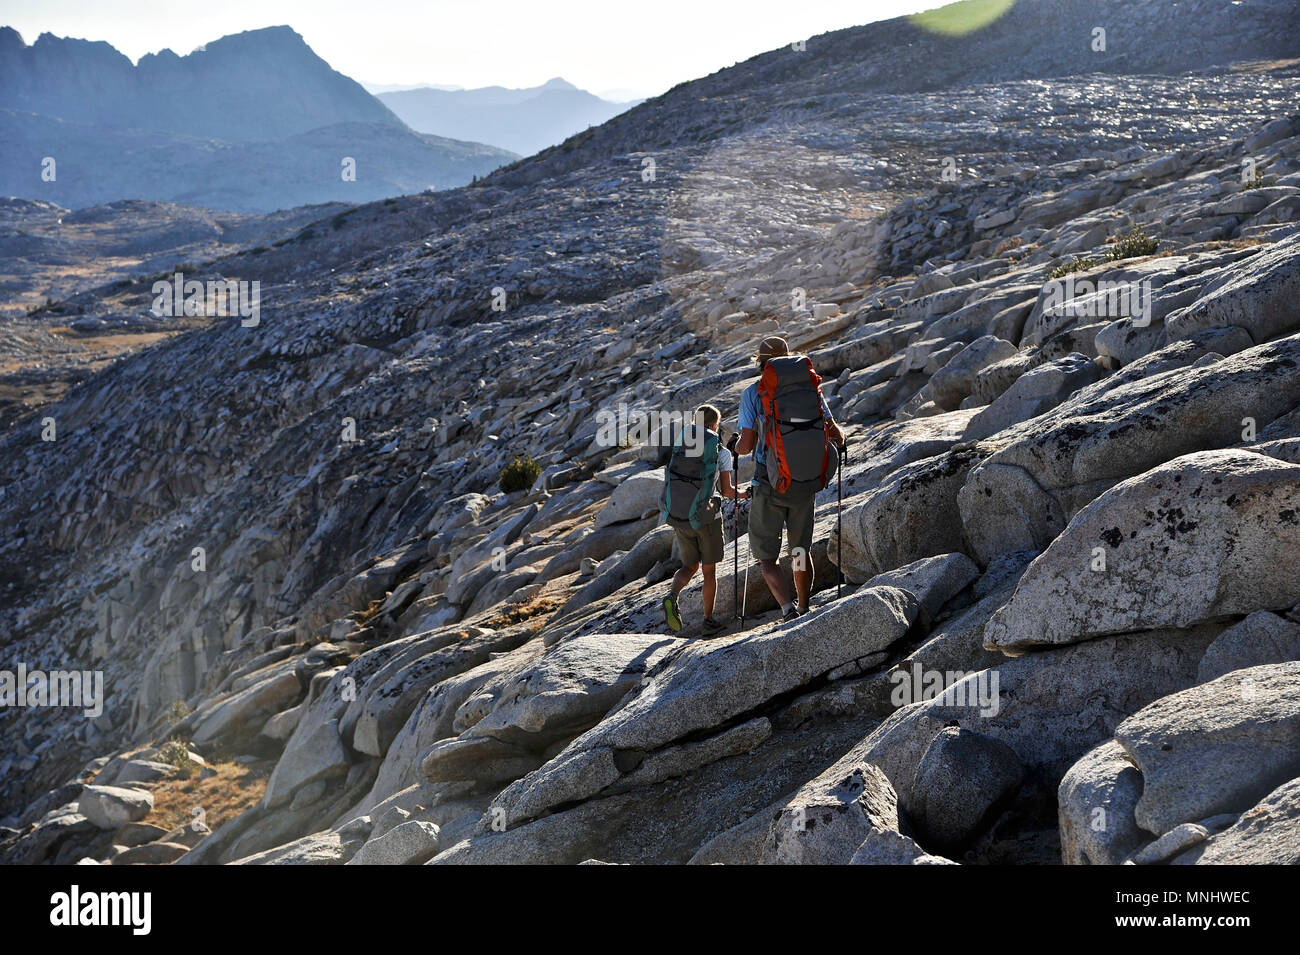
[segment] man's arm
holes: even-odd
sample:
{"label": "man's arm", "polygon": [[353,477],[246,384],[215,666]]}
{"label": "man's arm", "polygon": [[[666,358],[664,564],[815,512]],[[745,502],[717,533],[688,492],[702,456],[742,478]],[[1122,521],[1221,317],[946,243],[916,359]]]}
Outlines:
{"label": "man's arm", "polygon": [[728,498],[736,497],[736,494],[732,479],[733,471],[723,471],[720,475],[719,485],[722,496]]}
{"label": "man's arm", "polygon": [[757,442],[757,435],[756,428],[759,412],[757,394],[750,390],[755,386],[751,386],[742,393],[738,418],[737,427],[740,437],[738,444],[732,450],[737,457],[753,452]]}
{"label": "man's arm", "polygon": [[840,426],[835,422],[825,398],[821,393],[819,388],[819,398],[821,403],[822,411],[826,424],[827,434],[831,441],[839,447],[843,449],[845,442],[845,436]]}

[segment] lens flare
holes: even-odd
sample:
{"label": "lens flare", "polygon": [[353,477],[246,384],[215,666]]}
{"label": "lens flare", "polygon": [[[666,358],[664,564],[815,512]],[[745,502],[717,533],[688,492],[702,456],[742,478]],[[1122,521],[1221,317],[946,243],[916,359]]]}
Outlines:
{"label": "lens flare", "polygon": [[909,16],[910,22],[926,31],[945,36],[963,36],[984,28],[1000,18],[1015,4],[1016,0],[960,0],[949,5]]}

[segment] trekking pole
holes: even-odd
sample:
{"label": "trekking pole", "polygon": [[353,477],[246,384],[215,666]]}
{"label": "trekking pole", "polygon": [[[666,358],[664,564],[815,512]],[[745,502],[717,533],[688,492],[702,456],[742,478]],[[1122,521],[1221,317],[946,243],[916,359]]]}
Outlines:
{"label": "trekking pole", "polygon": [[[743,622],[747,615],[747,601],[748,579],[749,567],[753,560],[752,550],[747,556],[747,561],[742,590],[741,621]],[[750,490],[751,494],[753,485],[751,480]]]}
{"label": "trekking pole", "polygon": [[747,561],[746,570],[744,576],[744,583],[742,589],[743,594],[742,599],[741,617],[742,623],[747,615],[747,586],[749,567],[753,559],[751,554]]}
{"label": "trekking pole", "polygon": [[737,480],[739,473],[739,467],[737,462],[733,460],[733,577],[733,614],[739,621],[740,617],[740,597],[737,587],[739,579],[738,562],[739,520],[738,499],[738,487]]}
{"label": "trekking pole", "polygon": [[843,472],[848,460],[847,449],[847,439],[845,439],[841,449],[840,461],[837,470],[837,591],[836,600],[840,598],[844,575],[842,567],[842,500]]}

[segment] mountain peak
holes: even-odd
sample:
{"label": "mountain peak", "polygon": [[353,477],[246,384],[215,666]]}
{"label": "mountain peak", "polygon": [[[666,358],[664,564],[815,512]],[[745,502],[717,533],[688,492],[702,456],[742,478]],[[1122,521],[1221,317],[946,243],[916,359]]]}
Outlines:
{"label": "mountain peak", "polygon": [[278,25],[231,34],[206,44],[199,49],[208,52],[251,52],[259,54],[273,53],[282,54],[289,51],[311,51],[303,37],[288,25]]}
{"label": "mountain peak", "polygon": [[[358,84],[329,67],[291,26],[280,25],[234,33],[212,41],[181,57],[168,48],[141,57],[136,65],[107,42],[65,38],[43,32],[31,47],[23,47],[21,37],[12,30],[0,35],[0,91],[0,105],[71,121],[123,126],[205,137],[217,133],[222,139],[237,133],[241,140],[273,139],[343,122],[378,122],[394,125],[399,121]],[[231,115],[241,119],[234,130],[227,121]]]}
{"label": "mountain peak", "polygon": [[578,87],[560,77],[554,77],[543,84],[540,88],[545,89],[577,90]]}

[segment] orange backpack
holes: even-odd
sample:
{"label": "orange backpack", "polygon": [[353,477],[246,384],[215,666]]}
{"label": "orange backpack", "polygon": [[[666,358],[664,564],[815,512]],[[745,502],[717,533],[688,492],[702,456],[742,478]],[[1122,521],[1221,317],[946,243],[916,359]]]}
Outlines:
{"label": "orange backpack", "polygon": [[826,487],[839,468],[839,451],[828,436],[820,392],[821,379],[806,355],[790,355],[769,359],[766,363],[758,384],[758,394],[762,411],[762,431],[760,440],[764,447],[768,484],[778,494],[801,491],[814,493]]}

